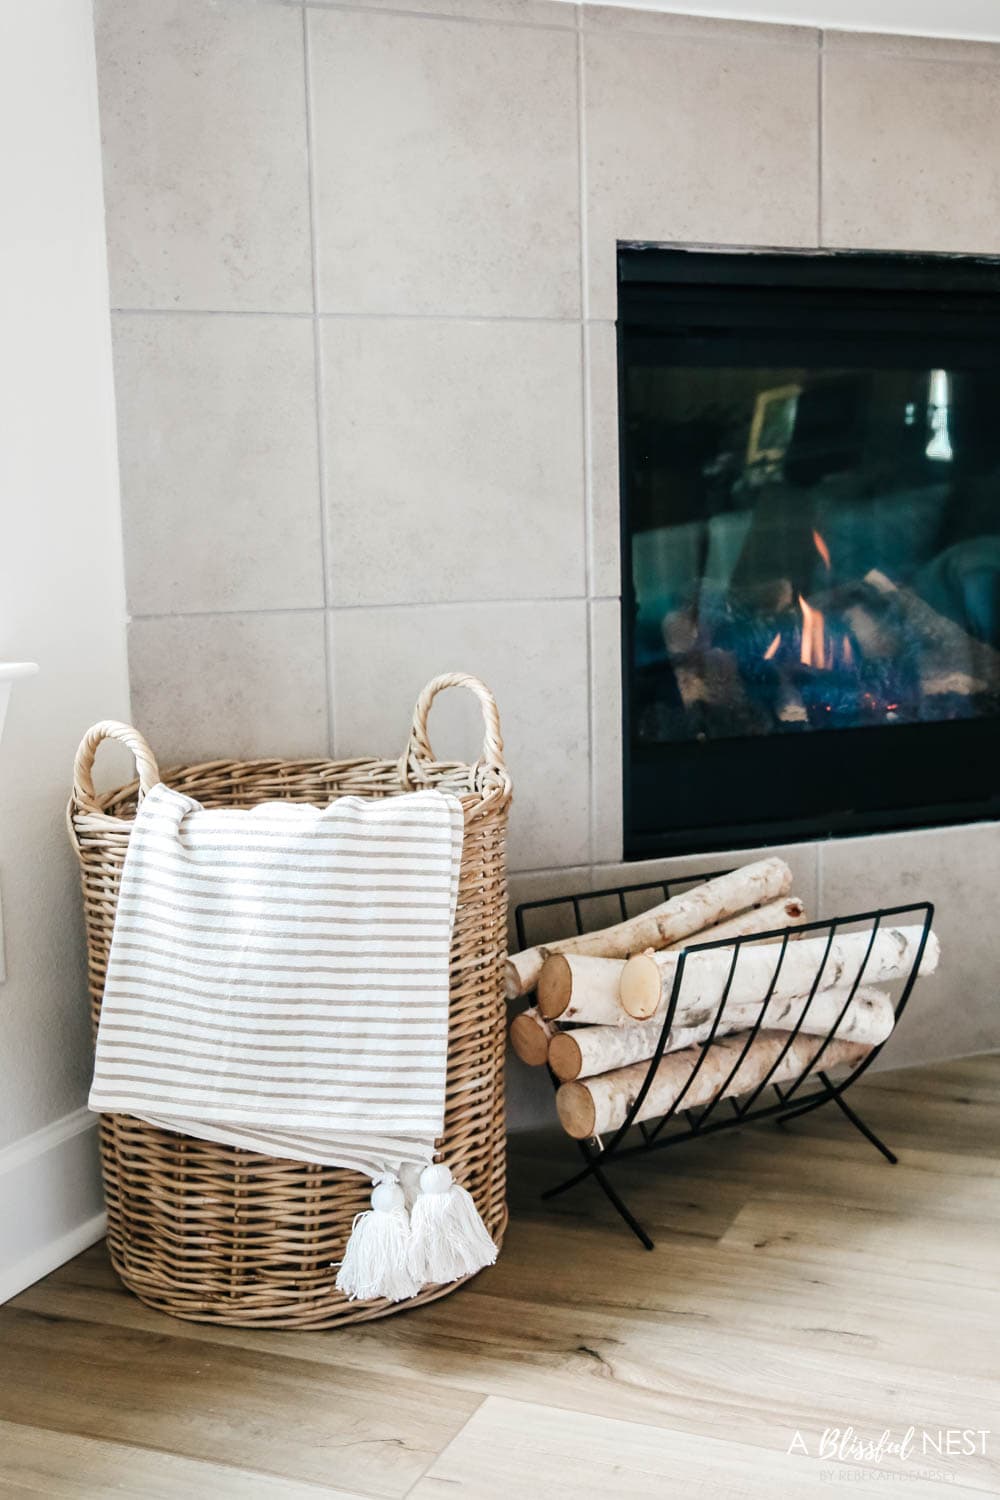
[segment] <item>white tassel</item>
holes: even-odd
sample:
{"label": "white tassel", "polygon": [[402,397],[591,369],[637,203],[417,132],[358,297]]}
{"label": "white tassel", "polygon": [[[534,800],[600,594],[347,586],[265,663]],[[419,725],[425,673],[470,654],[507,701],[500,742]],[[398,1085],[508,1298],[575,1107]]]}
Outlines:
{"label": "white tassel", "polygon": [[387,1299],[394,1302],[410,1298],[419,1291],[421,1283],[408,1269],[408,1254],[410,1227],[402,1188],[392,1177],[376,1183],[371,1196],[371,1209],[356,1216],[336,1280],[336,1287],[351,1300]]}
{"label": "white tassel", "polygon": [[484,1225],[470,1194],[453,1180],[450,1170],[444,1164],[434,1164],[424,1169],[420,1177],[420,1193],[412,1206],[409,1265],[412,1273],[422,1283],[447,1283],[469,1275],[495,1262],[498,1252]]}

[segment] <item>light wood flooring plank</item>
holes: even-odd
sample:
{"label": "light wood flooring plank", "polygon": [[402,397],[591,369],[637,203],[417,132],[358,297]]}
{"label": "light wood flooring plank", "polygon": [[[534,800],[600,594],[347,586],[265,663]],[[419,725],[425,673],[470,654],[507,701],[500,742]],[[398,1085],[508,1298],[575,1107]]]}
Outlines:
{"label": "light wood flooring plank", "polygon": [[355,1492],[331,1489],[324,1485],[301,1484],[254,1471],[187,1459],[171,1454],[0,1421],[0,1495],[44,1497],[50,1500],[104,1500],[112,1494],[124,1500],[196,1500],[200,1497],[225,1500],[364,1500]]}
{"label": "light wood flooring plank", "polygon": [[[819,1500],[840,1486],[838,1465],[799,1453],[767,1455],[720,1437],[693,1439],[684,1433],[493,1398],[485,1403],[412,1491],[410,1500],[443,1500],[447,1497],[469,1496],[479,1500],[509,1500],[510,1496],[544,1495],[547,1500],[693,1500],[776,1500],[780,1497]],[[911,1500],[938,1500],[975,1494],[953,1481],[898,1477],[888,1465],[882,1475],[874,1468],[842,1482],[852,1496],[896,1495]]]}
{"label": "light wood flooring plank", "polygon": [[170,1320],[170,1332],[148,1333],[114,1325],[44,1316],[23,1308],[6,1308],[0,1326],[0,1419],[79,1435],[161,1449],[188,1458],[256,1469],[281,1477],[393,1499],[404,1494],[479,1404],[480,1397],[457,1390],[326,1365],[321,1369],[294,1356],[218,1346],[185,1337],[185,1325]]}

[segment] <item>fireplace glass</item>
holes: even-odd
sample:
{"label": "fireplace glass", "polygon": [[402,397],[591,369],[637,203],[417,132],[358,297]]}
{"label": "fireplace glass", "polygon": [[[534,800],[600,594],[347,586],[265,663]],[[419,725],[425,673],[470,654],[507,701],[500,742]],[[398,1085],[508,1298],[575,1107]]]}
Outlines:
{"label": "fireplace glass", "polygon": [[949,257],[714,255],[622,246],[618,327],[623,511],[626,851],[631,856],[968,819],[997,813],[1000,784],[1000,270],[994,264]]}

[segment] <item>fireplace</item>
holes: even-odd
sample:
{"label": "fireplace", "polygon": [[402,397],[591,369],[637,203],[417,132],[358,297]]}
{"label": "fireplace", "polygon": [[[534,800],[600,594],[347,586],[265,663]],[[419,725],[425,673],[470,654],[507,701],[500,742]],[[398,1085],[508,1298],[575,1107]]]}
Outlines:
{"label": "fireplace", "polygon": [[624,245],[619,249],[619,353],[623,571],[623,650],[626,855],[632,857],[996,817],[1000,805],[1000,263],[959,257],[702,253]]}

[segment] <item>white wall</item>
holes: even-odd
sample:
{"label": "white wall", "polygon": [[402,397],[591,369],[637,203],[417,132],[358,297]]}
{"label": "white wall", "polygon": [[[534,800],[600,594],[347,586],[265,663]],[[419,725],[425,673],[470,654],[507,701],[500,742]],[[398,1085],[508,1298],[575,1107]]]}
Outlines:
{"label": "white wall", "polygon": [[[75,748],[83,731],[96,718],[128,715],[123,582],[93,31],[87,0],[33,0],[0,7],[0,428],[0,659],[38,660],[41,675],[16,685],[0,750],[0,883],[5,921],[7,980],[0,988],[0,1296],[75,1248],[101,1207],[91,1149],[82,1160],[77,1136],[91,1122],[83,1112],[90,1060],[82,929],[76,867],[65,834],[64,811]],[[72,1160],[73,1197],[62,1188]]]}

